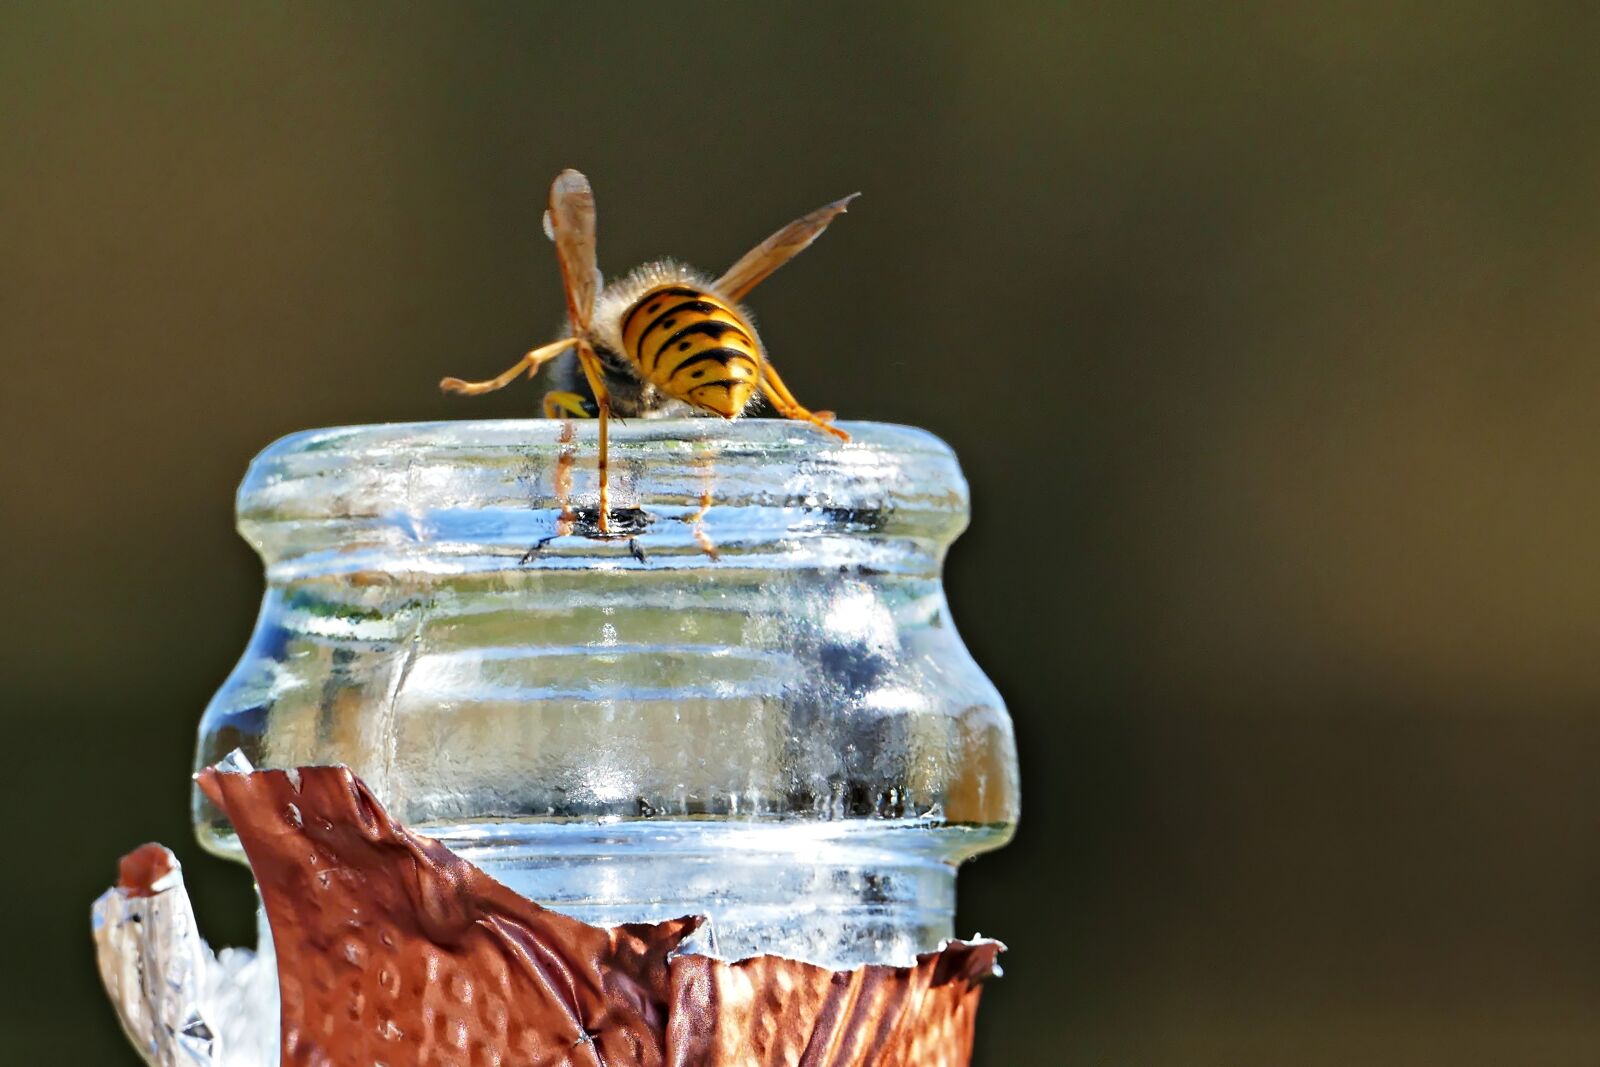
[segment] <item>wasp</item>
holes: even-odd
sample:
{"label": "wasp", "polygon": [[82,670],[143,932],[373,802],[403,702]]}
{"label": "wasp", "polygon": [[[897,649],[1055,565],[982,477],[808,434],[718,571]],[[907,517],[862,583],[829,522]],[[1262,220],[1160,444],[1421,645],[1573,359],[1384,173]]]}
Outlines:
{"label": "wasp", "polygon": [[749,251],[715,280],[669,258],[652,262],[606,285],[597,267],[595,199],[590,184],[582,173],[568,168],[553,181],[543,224],[554,244],[566,299],[567,325],[562,338],[528,352],[501,375],[480,382],[447,377],[439,383],[444,391],[464,395],[479,395],[501,389],[526,373],[530,379],[547,363],[560,359],[555,369],[559,387],[543,396],[545,417],[598,418],[598,533],[611,535],[608,481],[608,418],[706,414],[734,420],[764,399],[779,416],[807,422],[845,442],[849,434],[832,425],[832,412],[812,412],[797,401],[774,369],[741,301],[763,280],[811,244],[859,193],[836,201],[794,220]]}

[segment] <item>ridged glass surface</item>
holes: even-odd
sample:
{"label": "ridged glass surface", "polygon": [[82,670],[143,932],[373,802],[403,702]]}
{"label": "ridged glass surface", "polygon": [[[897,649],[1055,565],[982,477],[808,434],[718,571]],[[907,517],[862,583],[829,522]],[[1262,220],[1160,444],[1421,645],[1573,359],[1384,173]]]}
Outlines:
{"label": "ridged glass surface", "polygon": [[[732,898],[714,915],[722,953],[767,950],[819,958],[814,939],[798,947],[759,917],[779,882],[834,909],[846,952],[818,962],[855,962],[879,942],[901,957],[948,937],[955,862],[1007,840],[1018,809],[1014,741],[1001,699],[961,645],[939,584],[943,552],[966,523],[967,489],[948,447],[920,430],[851,423],[849,444],[785,420],[635,420],[611,429],[613,538],[596,536],[595,424],[539,420],[356,427],[294,434],[259,455],[238,492],[239,528],[267,563],[268,587],[250,647],[203,716],[197,764],[208,765],[238,747],[258,767],[348,763],[402,819],[463,849],[503,881],[547,903],[566,900],[604,922],[658,916],[666,901],[692,903],[709,864],[747,883],[748,922]],[[238,849],[221,814],[196,795],[196,828],[208,849],[235,857]],[[594,893],[573,888],[577,868],[609,877]],[[754,853],[775,878],[752,876]]]}

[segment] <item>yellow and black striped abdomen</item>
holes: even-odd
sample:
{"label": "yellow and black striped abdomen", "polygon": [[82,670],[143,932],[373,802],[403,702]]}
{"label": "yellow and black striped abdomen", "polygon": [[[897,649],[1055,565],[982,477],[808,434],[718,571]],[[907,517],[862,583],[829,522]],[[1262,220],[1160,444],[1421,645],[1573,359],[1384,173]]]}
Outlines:
{"label": "yellow and black striped abdomen", "polygon": [[722,300],[691,285],[671,284],[645,293],[625,314],[620,327],[625,354],[636,364],[642,377],[667,396],[730,419],[745,408],[759,383],[759,348],[753,331],[739,313]]}

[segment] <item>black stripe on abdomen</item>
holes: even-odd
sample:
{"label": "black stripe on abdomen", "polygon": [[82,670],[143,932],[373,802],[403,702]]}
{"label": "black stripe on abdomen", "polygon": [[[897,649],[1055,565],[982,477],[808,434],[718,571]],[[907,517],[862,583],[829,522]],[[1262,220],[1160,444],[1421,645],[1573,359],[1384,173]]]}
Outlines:
{"label": "black stripe on abdomen", "polygon": [[702,382],[698,382],[688,391],[692,393],[703,388],[716,387],[731,388],[731,387],[751,384],[745,379],[738,379],[726,378]]}
{"label": "black stripe on abdomen", "polygon": [[[736,361],[747,363],[754,372],[758,366],[754,358],[742,350],[725,347],[721,347],[696,353],[688,357],[673,370],[671,377],[676,378],[690,367],[703,363],[714,362],[725,370]],[[691,379],[705,372],[699,371],[689,375]],[[741,380],[748,381],[753,380],[753,378]]]}
{"label": "black stripe on abdomen", "polygon": [[[622,323],[620,332],[626,332],[629,324],[642,312],[654,314],[660,307],[663,301],[672,297],[703,298],[707,295],[700,290],[685,286],[670,286],[648,293],[649,300],[648,304],[642,301],[635,304]],[[655,325],[652,321],[651,327],[646,327],[646,332]]]}
{"label": "black stripe on abdomen", "polygon": [[703,334],[719,342],[730,332],[734,333],[738,339],[754,346],[749,337],[739,325],[725,320],[708,319],[685,326],[670,335],[655,349],[650,358],[652,366],[657,365],[662,355],[675,344],[681,344],[686,351],[689,346],[688,338]]}

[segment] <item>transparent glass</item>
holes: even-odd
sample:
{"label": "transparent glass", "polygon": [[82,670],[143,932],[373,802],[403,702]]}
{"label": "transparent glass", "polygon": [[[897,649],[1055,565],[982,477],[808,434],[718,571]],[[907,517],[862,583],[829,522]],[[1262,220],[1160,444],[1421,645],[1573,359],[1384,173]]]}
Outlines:
{"label": "transparent glass", "polygon": [[[769,951],[837,966],[906,959],[952,935],[955,865],[1010,838],[1019,803],[1012,726],[997,692],[969,656],[950,618],[940,579],[944,551],[967,522],[967,489],[949,447],[918,429],[851,423],[849,444],[788,420],[631,421],[611,428],[613,538],[595,536],[595,424],[539,420],[368,426],[303,432],[275,443],[254,460],[238,494],[238,527],[266,562],[267,588],[249,648],[203,715],[196,764],[211,765],[237,747],[258,767],[348,763],[400,819],[445,842],[521,893],[591,921],[609,923],[706,912],[712,919],[703,948],[730,958]],[[201,843],[222,856],[242,858],[227,820],[197,792],[193,810]]]}

